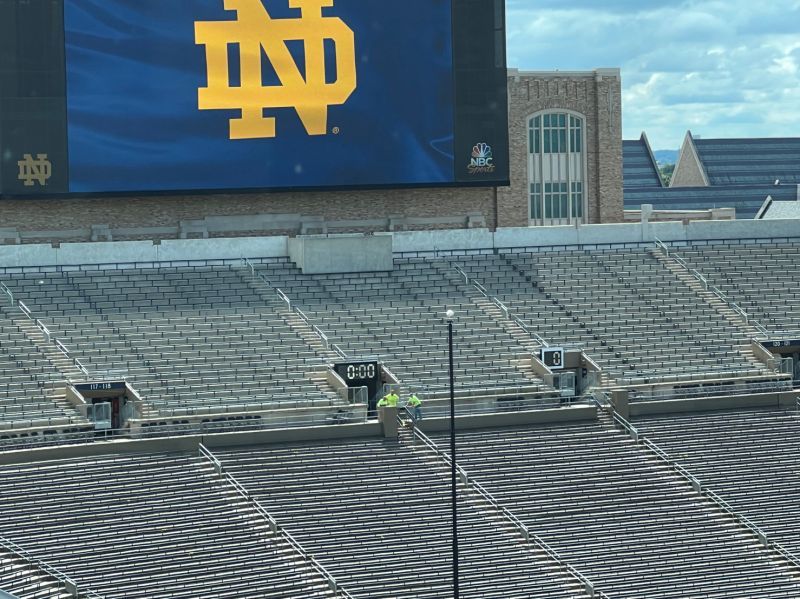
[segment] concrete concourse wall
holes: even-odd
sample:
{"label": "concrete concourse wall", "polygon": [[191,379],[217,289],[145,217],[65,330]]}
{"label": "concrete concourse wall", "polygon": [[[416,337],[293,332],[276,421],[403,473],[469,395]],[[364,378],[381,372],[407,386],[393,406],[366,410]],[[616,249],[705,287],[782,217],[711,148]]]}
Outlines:
{"label": "concrete concourse wall", "polygon": [[[505,228],[494,232],[487,229],[471,229],[399,232],[379,236],[391,236],[394,252],[424,252],[466,250],[491,250],[498,248],[597,245],[652,242],[657,238],[669,244],[681,244],[694,241],[789,238],[800,238],[800,219],[768,221],[749,220],[647,223],[629,223],[574,226]],[[289,256],[287,236],[176,240],[116,242],[76,243],[62,244],[57,248],[45,244],[0,245],[0,268],[15,267],[91,265],[118,263],[206,260],[283,257]]]}

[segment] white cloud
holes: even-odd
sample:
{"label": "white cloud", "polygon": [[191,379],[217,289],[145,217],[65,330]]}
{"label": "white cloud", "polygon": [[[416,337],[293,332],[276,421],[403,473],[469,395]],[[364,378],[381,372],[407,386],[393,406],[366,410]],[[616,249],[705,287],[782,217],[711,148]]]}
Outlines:
{"label": "white cloud", "polygon": [[670,5],[650,0],[572,0],[507,0],[508,66],[534,70],[586,70],[598,67],[621,66],[623,79],[623,122],[625,139],[635,138],[644,129],[656,148],[678,148],[687,127],[704,137],[800,136],[800,0],[771,0],[767,4],[745,0],[678,0]]}

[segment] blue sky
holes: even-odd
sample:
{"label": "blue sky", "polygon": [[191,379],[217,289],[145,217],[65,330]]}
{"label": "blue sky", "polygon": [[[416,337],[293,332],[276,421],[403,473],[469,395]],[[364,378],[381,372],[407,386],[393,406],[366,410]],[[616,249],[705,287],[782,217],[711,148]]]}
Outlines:
{"label": "blue sky", "polygon": [[800,0],[678,0],[670,2],[655,0],[507,0],[508,66],[525,70],[588,70],[598,67],[620,67],[622,72],[623,102],[623,137],[632,140],[645,130],[654,149],[678,149],[687,129],[703,137],[800,137]]}

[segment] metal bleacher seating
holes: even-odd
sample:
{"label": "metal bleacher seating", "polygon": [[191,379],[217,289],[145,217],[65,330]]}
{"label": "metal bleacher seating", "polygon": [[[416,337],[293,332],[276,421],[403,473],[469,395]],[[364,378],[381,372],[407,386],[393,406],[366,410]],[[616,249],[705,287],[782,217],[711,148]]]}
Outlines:
{"label": "metal bleacher seating", "polygon": [[450,265],[441,260],[396,257],[394,271],[377,273],[305,275],[286,261],[261,265],[259,272],[283,291],[351,357],[380,357],[405,386],[425,391],[428,397],[446,394],[448,378],[447,330],[443,314],[449,308],[456,312],[459,332],[455,357],[455,374],[458,378],[460,395],[494,392],[535,392],[546,389],[543,382],[530,371],[523,371],[516,362],[527,355],[524,348],[465,294],[466,288]]}
{"label": "metal bleacher seating", "polygon": [[472,477],[570,563],[610,597],[683,599],[705,597],[737,599],[784,598],[800,596],[800,583],[790,572],[789,566],[775,560],[754,538],[747,534],[666,467],[651,460],[632,441],[608,425],[589,423],[538,426],[459,433],[458,462]]}
{"label": "metal bleacher seating", "polygon": [[290,544],[271,532],[268,523],[220,481],[211,465],[200,457],[184,455],[139,454],[132,456],[110,456],[0,467],[2,502],[1,535],[74,580],[80,588],[89,589],[101,597],[164,599],[333,598],[333,592]]}
{"label": "metal bleacher seating", "polygon": [[797,300],[800,289],[800,241],[715,243],[711,245],[693,245],[677,248],[679,254],[694,268],[698,270],[726,295],[773,333],[780,336],[800,337],[800,311]]}
{"label": "metal bleacher seating", "polygon": [[767,533],[768,537],[780,543],[795,555],[800,554],[800,504],[798,497],[800,486],[800,471],[796,468],[797,456],[800,451],[800,416],[796,411],[775,408],[671,415],[636,419],[635,424],[638,430],[652,440],[675,460],[685,467],[702,483],[719,495],[737,511]]}
{"label": "metal bleacher seating", "polygon": [[[349,441],[250,448],[216,452],[222,463],[299,542],[355,597],[366,599],[438,599],[452,595],[450,495],[448,469],[418,453],[408,443],[384,440]],[[459,504],[460,587],[464,596],[483,599],[587,597],[579,586],[541,552],[526,549],[513,533],[508,532],[479,505],[462,493]]]}
{"label": "metal bleacher seating", "polygon": [[58,426],[88,424],[66,401],[63,388],[63,377],[38,346],[27,336],[21,325],[25,320],[20,311],[4,306],[0,311],[0,437],[7,431],[14,428]]}
{"label": "metal bleacher seating", "polygon": [[35,273],[7,277],[7,283],[35,314],[47,321],[57,336],[80,355],[83,363],[94,377],[127,377],[158,415],[182,415],[211,410],[228,411],[338,404],[340,398],[329,388],[316,385],[307,374],[323,370],[323,359],[282,318],[277,300],[260,295],[233,267],[170,267]]}
{"label": "metal bleacher seating", "polygon": [[507,305],[509,309],[552,345],[576,345],[582,347],[613,379],[680,379],[691,375],[732,376],[764,374],[764,367],[751,354],[745,334],[702,300],[652,256],[644,245],[638,248],[592,249],[560,249],[552,251],[534,251],[516,250],[498,255],[458,256],[459,264]]}

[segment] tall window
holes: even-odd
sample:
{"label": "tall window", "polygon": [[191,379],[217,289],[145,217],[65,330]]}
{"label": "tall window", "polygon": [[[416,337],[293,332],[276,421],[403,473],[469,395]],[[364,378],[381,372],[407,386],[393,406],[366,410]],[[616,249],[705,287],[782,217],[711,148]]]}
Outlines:
{"label": "tall window", "polygon": [[536,115],[529,120],[529,173],[530,195],[530,219],[536,224],[565,224],[584,220],[585,188],[584,159],[584,117],[570,113],[555,111]]}

